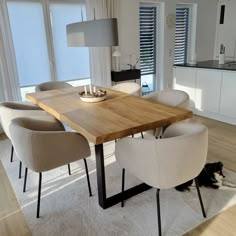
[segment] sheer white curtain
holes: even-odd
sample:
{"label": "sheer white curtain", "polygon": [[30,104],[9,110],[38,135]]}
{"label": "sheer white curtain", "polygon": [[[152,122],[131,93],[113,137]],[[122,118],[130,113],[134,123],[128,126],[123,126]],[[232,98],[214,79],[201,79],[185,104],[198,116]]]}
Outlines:
{"label": "sheer white curtain", "polygon": [[[111,87],[111,64],[112,66],[111,57],[111,48],[107,47],[103,47],[105,48],[90,48],[90,65],[91,83],[94,84],[98,86],[107,87]],[[98,19],[113,18],[117,18],[119,7],[118,2],[120,0],[86,0],[86,4],[87,18],[89,20],[93,20],[94,18]],[[94,12],[95,12],[95,16],[94,17]]]}
{"label": "sheer white curtain", "polygon": [[9,100],[14,101],[14,100],[18,101],[21,100],[20,90],[19,86],[15,56],[13,43],[11,35],[9,19],[5,0],[1,0],[3,1],[0,1],[0,101],[5,101]]}
{"label": "sheer white curtain", "polygon": [[[7,11],[6,2],[3,0],[1,1],[0,2],[0,102],[2,101],[17,100],[15,101],[21,100],[20,90],[18,80],[16,63],[13,44],[11,36],[9,20]],[[0,133],[4,132],[3,131],[0,123]]]}

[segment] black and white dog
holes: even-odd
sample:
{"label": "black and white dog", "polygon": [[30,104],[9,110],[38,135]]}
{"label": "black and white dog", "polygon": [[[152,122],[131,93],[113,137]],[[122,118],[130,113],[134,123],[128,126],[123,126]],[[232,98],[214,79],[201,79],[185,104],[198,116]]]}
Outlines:
{"label": "black and white dog", "polygon": [[[221,162],[217,162],[215,163],[211,163],[205,164],[204,168],[203,169],[197,177],[200,188],[202,186],[209,187],[214,189],[218,189],[220,184],[220,179],[224,178],[225,177],[223,173],[223,163]],[[189,187],[193,182],[193,180],[191,180],[187,182],[182,184],[175,187],[177,189],[175,190],[181,191],[190,190]]]}

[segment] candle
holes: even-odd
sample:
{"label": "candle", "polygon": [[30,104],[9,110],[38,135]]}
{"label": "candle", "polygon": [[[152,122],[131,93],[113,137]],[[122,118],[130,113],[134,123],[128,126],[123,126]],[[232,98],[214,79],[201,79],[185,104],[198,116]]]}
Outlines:
{"label": "candle", "polygon": [[87,89],[85,85],[84,88],[85,95],[87,95]]}
{"label": "candle", "polygon": [[92,87],[90,83],[89,86],[90,93],[92,96]]}
{"label": "candle", "polygon": [[93,87],[93,92],[96,93],[96,86]]}

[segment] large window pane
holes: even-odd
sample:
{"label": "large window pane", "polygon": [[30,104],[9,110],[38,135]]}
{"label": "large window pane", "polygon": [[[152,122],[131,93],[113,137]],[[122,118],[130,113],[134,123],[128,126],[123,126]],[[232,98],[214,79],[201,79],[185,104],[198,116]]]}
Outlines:
{"label": "large window pane", "polygon": [[33,85],[44,82],[50,80],[50,70],[45,31],[42,8],[40,3],[36,2],[22,1],[10,1],[7,3],[10,20],[11,29],[16,56],[17,65],[19,78],[20,86],[26,86]]}
{"label": "large window pane", "polygon": [[67,47],[66,25],[70,23],[78,22],[82,21],[81,14],[81,9],[83,13],[84,21],[86,16],[85,5],[77,3],[67,3],[53,2],[50,4],[50,8],[52,20],[52,24],[53,38],[56,62],[57,80],[74,80],[82,78],[86,78],[90,77],[89,58],[89,52],[88,48],[71,47]]}

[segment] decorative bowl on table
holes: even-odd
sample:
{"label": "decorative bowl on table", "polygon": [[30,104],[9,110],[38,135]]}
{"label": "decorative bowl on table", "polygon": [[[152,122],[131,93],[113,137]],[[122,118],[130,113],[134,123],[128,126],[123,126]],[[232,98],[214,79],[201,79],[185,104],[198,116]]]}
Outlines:
{"label": "decorative bowl on table", "polygon": [[92,92],[92,94],[89,92],[85,93],[85,91],[83,91],[79,93],[80,97],[80,99],[84,102],[90,102],[88,103],[98,102],[102,101],[106,99],[107,92],[103,90],[99,89],[100,90],[96,90],[96,92]]}

